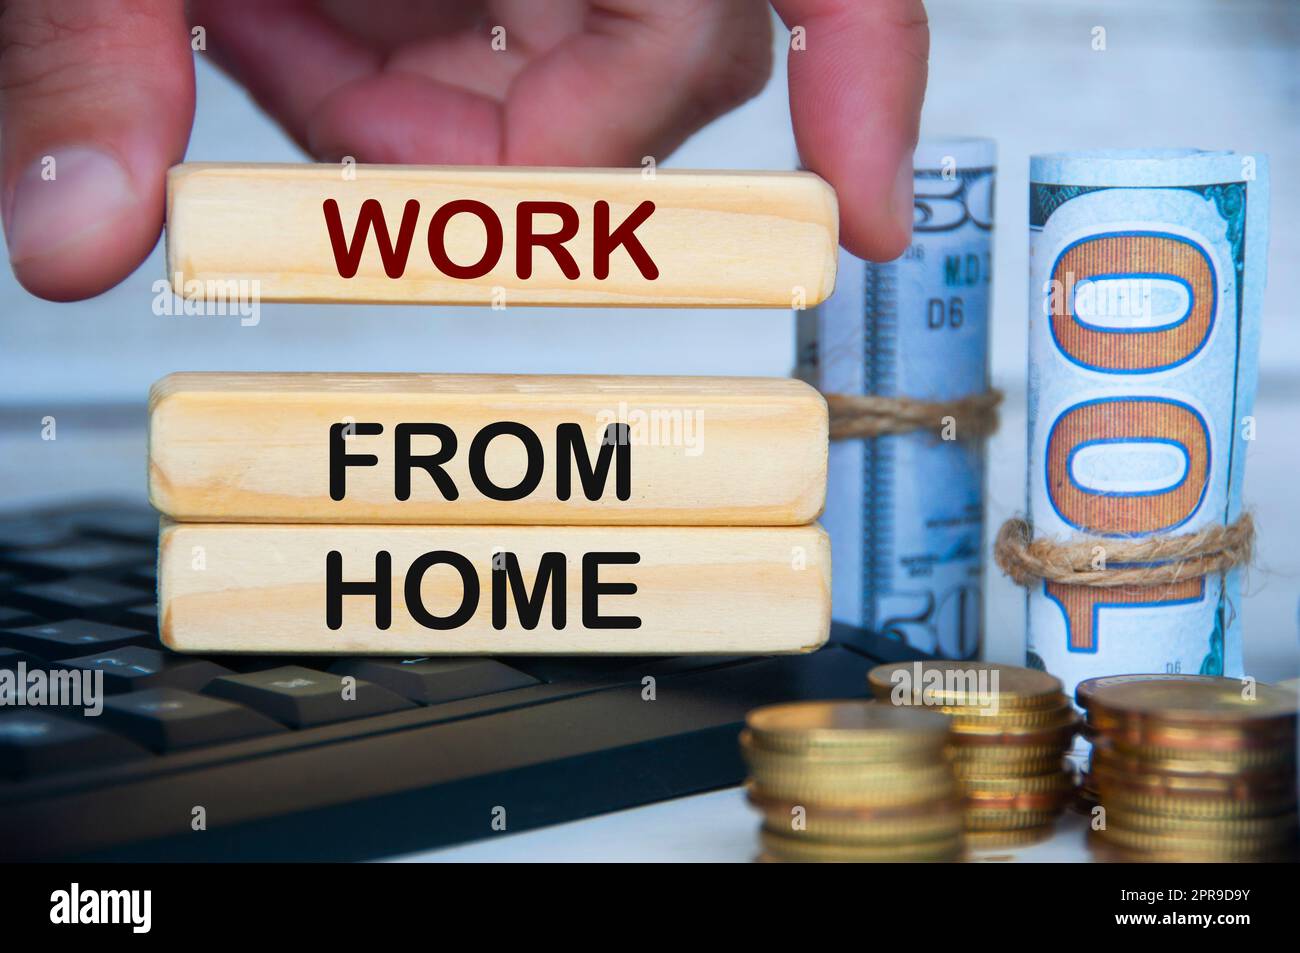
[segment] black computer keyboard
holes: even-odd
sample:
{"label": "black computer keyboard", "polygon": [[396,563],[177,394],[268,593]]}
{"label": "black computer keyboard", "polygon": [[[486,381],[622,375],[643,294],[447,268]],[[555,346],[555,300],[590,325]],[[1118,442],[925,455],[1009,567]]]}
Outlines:
{"label": "black computer keyboard", "polygon": [[[866,671],[877,662],[924,657],[896,642],[836,624],[829,645],[811,655],[767,657],[612,657],[392,658],[177,655],[158,643],[154,595],[157,516],[145,507],[99,503],[0,517],[0,669],[45,673],[101,671],[105,696],[98,717],[74,706],[0,704],[0,859],[370,859],[513,832],[739,783],[744,775],[736,740],[745,713],[756,706],[792,699],[864,696]],[[355,678],[355,697],[344,698],[343,677]]]}

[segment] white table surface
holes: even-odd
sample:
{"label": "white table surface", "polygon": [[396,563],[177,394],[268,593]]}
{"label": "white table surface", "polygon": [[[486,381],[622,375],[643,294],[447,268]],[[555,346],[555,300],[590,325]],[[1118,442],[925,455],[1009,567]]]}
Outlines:
{"label": "white table surface", "polygon": [[[521,833],[501,832],[481,841],[442,850],[422,851],[391,859],[400,862],[752,862],[758,853],[759,815],[748,807],[741,788],[731,788]],[[1053,838],[1022,848],[991,849],[972,853],[968,859],[975,862],[1087,862],[1093,859],[1086,846],[1087,818],[1067,809],[1059,820]]]}

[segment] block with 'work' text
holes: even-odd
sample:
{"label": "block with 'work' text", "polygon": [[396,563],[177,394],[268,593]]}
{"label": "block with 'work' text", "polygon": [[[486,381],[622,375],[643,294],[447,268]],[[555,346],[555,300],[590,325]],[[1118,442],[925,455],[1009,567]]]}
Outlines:
{"label": "block with 'work' text", "polygon": [[834,191],[813,173],[598,169],[218,164],[177,165],[168,173],[166,242],[169,278],[176,293],[188,299],[223,300],[234,294],[272,301],[427,303],[505,307],[520,305],[803,308],[829,297],[835,278],[839,215]]}

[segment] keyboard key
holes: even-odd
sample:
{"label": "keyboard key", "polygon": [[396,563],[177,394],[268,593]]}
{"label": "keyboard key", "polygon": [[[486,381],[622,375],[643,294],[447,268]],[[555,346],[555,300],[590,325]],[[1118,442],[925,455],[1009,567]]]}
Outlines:
{"label": "keyboard key", "polygon": [[420,658],[405,660],[392,658],[339,659],[330,666],[330,671],[339,675],[351,675],[382,686],[404,697],[424,705],[430,705],[489,694],[538,684],[538,680],[497,661],[483,658]]}
{"label": "keyboard key", "polygon": [[561,682],[588,682],[604,685],[635,681],[647,676],[656,677],[728,664],[741,660],[739,656],[639,656],[605,657],[547,656],[511,656],[509,665],[548,683]]}
{"label": "keyboard key", "polygon": [[344,698],[343,676],[296,666],[285,667],[219,678],[206,687],[205,693],[246,705],[292,727],[302,728],[412,708],[413,704],[385,688],[360,679],[355,680],[355,697]]}
{"label": "keyboard key", "polygon": [[0,711],[0,777],[18,779],[112,764],[145,757],[149,754],[138,745],[95,724],[98,719],[83,717],[61,717],[48,712],[30,708]]}
{"label": "keyboard key", "polygon": [[157,587],[157,571],[156,560],[146,564],[130,570],[122,576],[121,581],[128,585],[136,586],[141,589],[156,593]]}
{"label": "keyboard key", "polygon": [[151,508],[127,506],[107,507],[71,511],[59,519],[61,523],[87,534],[123,540],[156,544],[159,526],[159,514]]}
{"label": "keyboard key", "polygon": [[60,546],[29,550],[11,554],[6,559],[11,566],[68,574],[96,572],[126,568],[150,561],[155,557],[156,550],[140,545],[104,540],[76,540]]}
{"label": "keyboard key", "polygon": [[128,646],[123,648],[77,658],[65,659],[62,664],[69,667],[103,672],[106,692],[115,693],[165,686],[196,691],[202,690],[210,682],[222,676],[231,674],[229,670],[205,659],[188,657],[140,646]]}
{"label": "keyboard key", "polygon": [[148,601],[135,606],[130,606],[122,609],[118,616],[118,621],[128,625],[135,626],[156,637],[158,630],[157,601]]}
{"label": "keyboard key", "polygon": [[5,595],[6,601],[13,605],[31,609],[53,618],[60,619],[79,616],[111,614],[127,606],[140,603],[140,590],[90,577],[74,576],[65,579],[16,587]]}
{"label": "keyboard key", "polygon": [[155,688],[112,697],[106,701],[102,717],[113,729],[155,751],[161,753],[243,739],[285,731],[282,725],[246,707],[216,698],[171,688]]}
{"label": "keyboard key", "polygon": [[0,606],[0,629],[31,624],[38,621],[36,617],[26,610],[5,606]]}
{"label": "keyboard key", "polygon": [[0,646],[24,649],[48,659],[61,659],[97,651],[108,650],[148,640],[148,634],[137,629],[126,628],[83,619],[67,620],[0,631]]}
{"label": "keyboard key", "polygon": [[24,549],[54,545],[65,542],[74,536],[71,528],[53,523],[46,519],[31,517],[22,517],[10,519],[0,520],[0,550],[9,549]]}
{"label": "keyboard key", "polygon": [[44,666],[46,660],[19,649],[0,647],[0,670],[16,671],[19,663],[25,663],[28,669]]}
{"label": "keyboard key", "polygon": [[297,666],[322,671],[328,668],[329,658],[320,656],[282,655],[221,655],[216,657],[222,665],[239,674],[259,672],[290,666]]}

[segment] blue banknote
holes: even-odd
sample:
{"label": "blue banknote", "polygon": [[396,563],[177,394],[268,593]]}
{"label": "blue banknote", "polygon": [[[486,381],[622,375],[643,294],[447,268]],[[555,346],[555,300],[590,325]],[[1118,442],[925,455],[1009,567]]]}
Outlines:
{"label": "blue banknote", "polygon": [[[1239,518],[1246,444],[1255,435],[1252,408],[1256,385],[1268,218],[1268,175],[1265,157],[1190,150],[1089,152],[1034,156],[1030,166],[1030,243],[1028,397],[1028,511],[1036,535],[1059,539],[1092,538],[1104,565],[1106,540],[1144,539],[1160,534],[1185,534]],[[1028,661],[1061,677],[1069,691],[1083,678],[1121,673],[1242,674],[1240,570],[1157,585],[1104,589],[1041,581],[1030,587],[1028,599]]]}
{"label": "blue banknote", "polygon": [[[841,251],[836,291],[826,303],[798,317],[798,373],[826,393],[867,394],[941,401],[982,393],[987,389],[992,216],[996,150],[989,139],[924,141],[914,155],[914,237],[901,258],[885,264],[867,263]],[[966,439],[959,429],[946,440],[932,431],[836,441],[830,448],[827,503],[823,521],[831,537],[833,566],[833,615],[947,658],[973,658],[980,649],[984,462],[983,443]]]}

